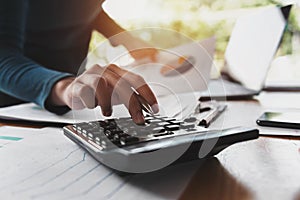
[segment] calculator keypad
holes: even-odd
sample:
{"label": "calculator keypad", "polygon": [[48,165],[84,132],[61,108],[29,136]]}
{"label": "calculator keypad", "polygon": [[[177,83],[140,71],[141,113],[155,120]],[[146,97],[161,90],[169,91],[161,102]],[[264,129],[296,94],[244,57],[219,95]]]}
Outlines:
{"label": "calculator keypad", "polygon": [[97,121],[85,123],[79,123],[73,125],[73,132],[80,137],[102,149],[112,148],[117,146],[119,147],[126,146],[159,139],[159,138],[163,138],[170,137],[175,135],[186,134],[190,131],[195,131],[195,124],[177,120],[165,117],[162,117],[157,115],[153,116],[147,115],[145,118],[145,125],[138,125],[133,122],[131,118],[108,119],[101,121]]}

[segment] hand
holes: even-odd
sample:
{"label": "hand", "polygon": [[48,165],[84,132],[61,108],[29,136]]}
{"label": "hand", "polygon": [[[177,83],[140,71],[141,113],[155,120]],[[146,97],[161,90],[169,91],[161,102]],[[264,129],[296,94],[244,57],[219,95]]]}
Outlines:
{"label": "hand", "polygon": [[144,124],[144,117],[142,113],[142,107],[136,95],[131,88],[132,87],[148,102],[154,112],[157,113],[158,109],[157,101],[155,96],[142,77],[133,73],[120,68],[115,65],[110,65],[107,67],[101,67],[98,65],[94,65],[94,66],[83,73],[83,74],[76,78],[70,77],[63,79],[56,83],[53,88],[50,97],[50,102],[55,105],[59,106],[66,105],[73,109],[93,108],[99,105],[104,116],[111,116],[112,112],[112,105],[123,103],[127,108],[134,122],[138,124]]}
{"label": "hand", "polygon": [[151,45],[144,41],[139,38],[133,36],[130,32],[126,31],[121,27],[103,10],[102,10],[97,17],[95,21],[95,28],[103,35],[107,38],[109,39],[111,45],[115,47],[116,46],[123,45],[130,53],[133,58],[137,60],[146,58],[147,57],[151,59],[152,61],[156,61],[155,57],[156,57],[157,52],[158,52],[156,48],[152,47]]}
{"label": "hand", "polygon": [[139,38],[133,36],[129,33],[127,32],[123,32],[121,33],[116,35],[110,38],[110,41],[113,46],[123,45],[129,52],[134,59],[136,60],[140,60],[145,58],[149,58],[150,60],[154,62],[156,61],[156,57],[158,53],[158,50],[143,40]]}
{"label": "hand", "polygon": [[156,61],[156,57],[158,53],[158,50],[146,42],[138,38],[134,38],[134,37],[130,40],[126,40],[126,42],[124,45],[127,49],[131,55],[135,60],[140,60],[145,58],[149,58],[150,60],[154,62]]}

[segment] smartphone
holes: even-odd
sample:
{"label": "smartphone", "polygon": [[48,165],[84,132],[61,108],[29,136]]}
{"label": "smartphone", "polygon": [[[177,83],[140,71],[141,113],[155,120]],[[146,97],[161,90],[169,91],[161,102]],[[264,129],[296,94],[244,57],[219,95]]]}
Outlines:
{"label": "smartphone", "polygon": [[265,112],[257,119],[256,123],[261,126],[277,127],[284,128],[300,129],[300,112]]}

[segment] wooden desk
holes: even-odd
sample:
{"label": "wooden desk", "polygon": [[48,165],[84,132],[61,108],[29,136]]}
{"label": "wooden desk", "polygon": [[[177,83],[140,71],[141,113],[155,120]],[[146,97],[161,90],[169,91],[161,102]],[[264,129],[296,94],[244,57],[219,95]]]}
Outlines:
{"label": "wooden desk", "polygon": [[[231,200],[256,199],[263,200],[276,199],[280,200],[285,199],[300,200],[300,138],[261,137],[256,140],[236,144],[226,149],[213,158],[205,161],[200,161],[180,166],[174,167],[150,174],[140,175],[147,184],[143,184],[139,181],[130,181],[137,187],[141,187],[148,192],[150,191],[161,199],[172,199],[178,195],[180,200],[193,200],[197,199],[220,200]],[[273,110],[300,109],[300,93],[262,93],[256,100],[247,102],[241,101],[228,102],[228,110],[210,127],[215,128],[237,126],[241,125],[260,128],[255,123],[256,119],[266,110]],[[161,190],[153,189],[153,184],[161,183]]]}
{"label": "wooden desk", "polygon": [[[239,199],[300,199],[300,138],[261,137],[257,140],[234,145],[217,155],[217,159],[212,159],[200,166],[182,194],[180,199],[224,199],[228,200]],[[242,125],[249,126],[256,126],[255,121],[263,111],[270,110],[279,110],[292,109],[290,110],[300,109],[300,93],[262,93],[257,99],[257,101],[250,101],[247,105],[243,102],[237,101],[229,103],[228,112],[213,125],[215,127],[223,125],[225,127]]]}
{"label": "wooden desk", "polygon": [[[171,199],[178,198],[183,200],[188,199],[211,199],[216,200],[223,199],[227,200],[256,199],[300,199],[300,138],[260,137],[259,139],[247,142],[236,144],[226,149],[215,157],[204,161],[197,161],[167,168],[154,173],[135,175],[125,178],[127,184],[126,188],[136,188],[134,191],[138,191],[137,198],[141,193],[145,193],[153,199]],[[267,110],[300,109],[300,93],[262,93],[257,99],[249,102],[240,101],[228,102],[228,109],[212,126],[212,128],[239,126],[256,126],[255,121],[262,112]],[[127,193],[125,188],[122,193]]]}

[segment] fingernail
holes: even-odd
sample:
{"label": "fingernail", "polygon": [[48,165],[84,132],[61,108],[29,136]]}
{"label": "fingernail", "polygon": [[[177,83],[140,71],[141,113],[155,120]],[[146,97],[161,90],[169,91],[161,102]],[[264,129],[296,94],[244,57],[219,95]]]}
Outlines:
{"label": "fingernail", "polygon": [[104,116],[108,117],[112,115],[112,110],[108,111],[104,111],[103,114]]}
{"label": "fingernail", "polygon": [[158,104],[155,104],[151,106],[152,109],[154,113],[158,113],[159,112],[159,108]]}
{"label": "fingernail", "polygon": [[140,124],[144,124],[145,122],[145,121],[144,117],[142,113],[137,113],[136,117],[135,118],[135,123]]}

